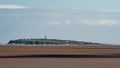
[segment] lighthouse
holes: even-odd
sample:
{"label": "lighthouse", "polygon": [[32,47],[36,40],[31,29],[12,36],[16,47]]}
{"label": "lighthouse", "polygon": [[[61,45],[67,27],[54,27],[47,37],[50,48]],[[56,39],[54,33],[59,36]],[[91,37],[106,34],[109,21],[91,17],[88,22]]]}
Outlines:
{"label": "lighthouse", "polygon": [[46,41],[47,37],[46,34],[44,38]]}

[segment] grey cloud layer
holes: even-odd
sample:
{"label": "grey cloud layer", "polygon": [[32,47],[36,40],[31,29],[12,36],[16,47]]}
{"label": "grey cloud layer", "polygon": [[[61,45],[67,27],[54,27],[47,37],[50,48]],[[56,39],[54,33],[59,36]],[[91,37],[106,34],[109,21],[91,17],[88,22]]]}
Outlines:
{"label": "grey cloud layer", "polygon": [[38,10],[37,13],[34,14],[33,12],[33,16],[39,18],[40,20],[40,21],[49,23],[57,25],[64,24],[70,25],[71,24],[77,24],[81,25],[79,24],[86,25],[112,25],[110,26],[115,25],[119,25],[120,23],[119,24],[120,20],[120,13],[118,12],[102,12],[98,11],[84,10],[56,10],[52,9],[54,10]]}
{"label": "grey cloud layer", "polygon": [[99,26],[100,24],[100,26],[104,25],[109,26],[120,25],[120,12],[108,12],[110,11],[105,12],[101,11],[89,10],[77,10],[73,9],[69,10],[63,10],[49,9],[33,10],[28,9],[24,10],[18,10],[0,11],[0,14],[2,18],[6,16],[7,17],[16,18],[13,21],[15,20],[19,22],[29,24],[27,23],[40,24],[40,23],[52,25],[54,24],[55,25],[74,25],[72,24],[77,25],[92,25],[97,26],[95,25]]}

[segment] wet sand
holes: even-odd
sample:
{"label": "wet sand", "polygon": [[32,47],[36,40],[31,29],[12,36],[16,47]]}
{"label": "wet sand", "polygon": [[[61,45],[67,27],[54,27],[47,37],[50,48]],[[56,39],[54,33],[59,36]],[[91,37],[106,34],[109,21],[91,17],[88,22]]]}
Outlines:
{"label": "wet sand", "polygon": [[81,46],[75,45],[57,45],[59,46],[53,45],[43,45],[38,46],[34,45],[34,46],[25,45],[9,46],[5,46],[1,45],[0,48],[0,68],[120,68],[120,46],[97,46],[91,45],[85,46],[79,45]]}
{"label": "wet sand", "polygon": [[98,46],[90,45],[86,46],[82,45],[11,45],[7,46],[0,46],[0,56],[15,56],[30,55],[52,55],[50,54],[55,55],[117,55],[117,57],[120,53],[120,46]]}
{"label": "wet sand", "polygon": [[118,58],[3,58],[5,59],[0,59],[0,68],[120,68],[120,59]]}

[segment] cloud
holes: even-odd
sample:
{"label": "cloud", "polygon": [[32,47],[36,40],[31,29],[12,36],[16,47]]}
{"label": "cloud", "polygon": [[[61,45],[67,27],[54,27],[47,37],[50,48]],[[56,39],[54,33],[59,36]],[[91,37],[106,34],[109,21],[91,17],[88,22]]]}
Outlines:
{"label": "cloud", "polygon": [[52,21],[51,23],[55,25],[59,25],[62,24],[58,21]]}
{"label": "cloud", "polygon": [[69,20],[65,20],[64,24],[65,23],[66,24],[70,24],[71,22]]}
{"label": "cloud", "polygon": [[69,25],[71,22],[67,20],[63,20],[65,21],[50,21],[52,22],[49,21],[50,24],[59,25]]}
{"label": "cloud", "polygon": [[113,26],[120,25],[120,13],[116,12],[107,11],[103,12],[103,11],[87,10],[80,11],[78,10],[72,9],[68,11],[66,10],[58,10],[52,9],[54,10],[45,9],[47,10],[43,10],[42,12],[37,13],[37,16],[40,18],[42,18],[42,20],[47,21],[52,24],[57,25],[88,25],[92,26],[90,25],[99,26],[104,26],[102,25],[109,26]]}
{"label": "cloud", "polygon": [[100,10],[100,12],[111,12],[116,13],[120,13],[120,10]]}
{"label": "cloud", "polygon": [[98,20],[98,23],[100,23],[100,25],[116,25],[120,23],[116,20],[104,19],[100,19],[102,20]]}
{"label": "cloud", "polygon": [[118,25],[119,23],[119,21],[110,19],[99,19],[93,20],[89,20],[85,19],[87,20],[81,20],[78,22],[83,24],[90,25],[110,25],[110,26],[114,25]]}
{"label": "cloud", "polygon": [[1,6],[0,4],[0,9],[23,9],[27,8],[27,7],[19,5],[12,5],[2,4]]}
{"label": "cloud", "polygon": [[[14,17],[18,20],[16,21],[21,21],[22,23],[22,21],[27,24],[41,24],[41,22],[44,26],[44,24],[49,25],[61,26],[66,25],[64,26],[69,25],[67,26],[71,25],[69,26],[74,25],[79,25],[77,26],[82,25],[97,26],[120,26],[120,13],[116,12],[106,11],[107,12],[99,11],[95,11],[85,10],[81,11],[72,9],[68,11],[67,10],[63,10],[49,9],[38,9],[40,10],[35,11],[37,10],[31,10],[30,12],[26,12],[26,10],[23,10],[22,9],[23,13],[16,12],[14,15],[14,13],[10,13],[6,15],[5,13],[4,17],[5,15],[7,16],[9,15],[10,17],[13,16],[11,17],[16,16]],[[4,14],[3,13],[0,15],[0,16]]]}

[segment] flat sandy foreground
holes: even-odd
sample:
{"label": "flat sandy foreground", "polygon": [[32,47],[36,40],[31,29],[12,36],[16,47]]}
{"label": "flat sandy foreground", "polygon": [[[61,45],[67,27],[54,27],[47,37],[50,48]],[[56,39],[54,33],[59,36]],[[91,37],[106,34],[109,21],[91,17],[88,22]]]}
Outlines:
{"label": "flat sandy foreground", "polygon": [[95,46],[91,45],[86,46],[78,45],[43,45],[35,46],[37,45],[32,46],[28,45],[21,45],[13,46],[15,45],[9,46],[5,46],[1,45],[0,48],[0,68],[120,68],[120,46]]}

